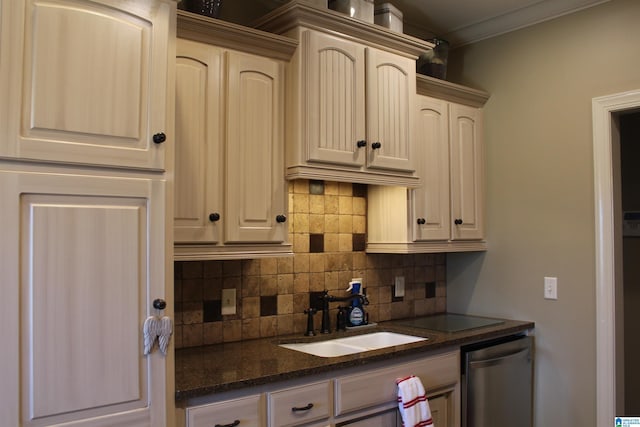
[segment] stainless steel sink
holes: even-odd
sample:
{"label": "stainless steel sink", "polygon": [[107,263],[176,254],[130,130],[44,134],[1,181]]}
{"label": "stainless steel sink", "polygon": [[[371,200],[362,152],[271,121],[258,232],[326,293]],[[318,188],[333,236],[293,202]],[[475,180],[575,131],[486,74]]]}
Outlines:
{"label": "stainless steel sink", "polygon": [[428,340],[425,338],[390,332],[373,332],[366,334],[333,339],[318,342],[300,343],[280,344],[281,347],[306,353],[322,357],[336,357],[389,347]]}

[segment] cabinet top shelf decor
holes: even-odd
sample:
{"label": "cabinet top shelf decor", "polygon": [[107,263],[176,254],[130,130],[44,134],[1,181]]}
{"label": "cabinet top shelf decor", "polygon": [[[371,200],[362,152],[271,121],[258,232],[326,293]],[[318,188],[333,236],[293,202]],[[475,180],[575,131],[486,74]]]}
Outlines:
{"label": "cabinet top shelf decor", "polygon": [[362,43],[398,54],[407,56],[415,59],[422,53],[433,48],[433,44],[429,42],[404,34],[393,31],[387,28],[350,17],[344,14],[328,9],[318,7],[303,0],[292,0],[281,7],[271,12],[253,23],[253,27],[266,31],[278,34],[282,34],[296,27],[303,26],[310,29],[340,33],[342,37],[347,37]]}

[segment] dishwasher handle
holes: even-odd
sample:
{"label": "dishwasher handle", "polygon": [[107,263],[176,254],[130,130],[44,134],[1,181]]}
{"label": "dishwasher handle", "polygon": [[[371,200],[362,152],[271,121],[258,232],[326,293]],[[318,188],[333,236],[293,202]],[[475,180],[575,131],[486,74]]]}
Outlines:
{"label": "dishwasher handle", "polygon": [[508,360],[517,358],[522,355],[531,351],[529,347],[513,352],[504,354],[497,357],[482,360],[474,361],[469,361],[469,367],[478,368],[493,366],[504,362]]}

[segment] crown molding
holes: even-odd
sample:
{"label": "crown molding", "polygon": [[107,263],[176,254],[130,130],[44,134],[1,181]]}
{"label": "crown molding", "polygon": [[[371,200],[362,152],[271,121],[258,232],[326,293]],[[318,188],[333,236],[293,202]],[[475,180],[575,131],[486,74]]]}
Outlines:
{"label": "crown molding", "polygon": [[266,32],[225,21],[185,11],[179,10],[177,14],[177,37],[210,44],[222,47],[287,61],[291,58],[298,45],[296,40],[279,35]]}

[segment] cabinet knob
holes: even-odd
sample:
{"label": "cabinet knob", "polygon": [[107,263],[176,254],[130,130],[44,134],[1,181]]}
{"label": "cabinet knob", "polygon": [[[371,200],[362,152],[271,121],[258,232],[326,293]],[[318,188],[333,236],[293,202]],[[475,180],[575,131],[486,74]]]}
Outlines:
{"label": "cabinet knob", "polygon": [[372,149],[380,149],[381,147],[381,143],[379,142],[375,142],[371,144]]}
{"label": "cabinet knob", "polygon": [[455,225],[459,225],[463,224],[463,220],[461,219],[455,219],[454,222]]}
{"label": "cabinet knob", "polygon": [[277,215],[276,218],[276,222],[281,223],[282,223],[286,222],[287,218],[285,215]]}
{"label": "cabinet knob", "polygon": [[216,222],[220,220],[220,214],[216,212],[209,214],[209,218],[210,222]]}
{"label": "cabinet knob", "polygon": [[215,427],[235,427],[239,425],[240,423],[240,421],[239,420],[235,420],[233,423],[225,424],[215,424]]}
{"label": "cabinet knob", "polygon": [[358,148],[362,148],[366,146],[367,144],[365,140],[361,140],[357,141],[357,146]]}
{"label": "cabinet knob", "polygon": [[156,144],[160,144],[166,141],[166,137],[165,133],[161,132],[153,135],[153,142]]}
{"label": "cabinet knob", "polygon": [[417,220],[417,224],[422,225],[426,224],[426,219],[424,218],[418,218]]}
{"label": "cabinet knob", "polygon": [[162,299],[155,299],[153,302],[153,307],[156,309],[160,310],[164,310],[166,307],[166,301]]}

